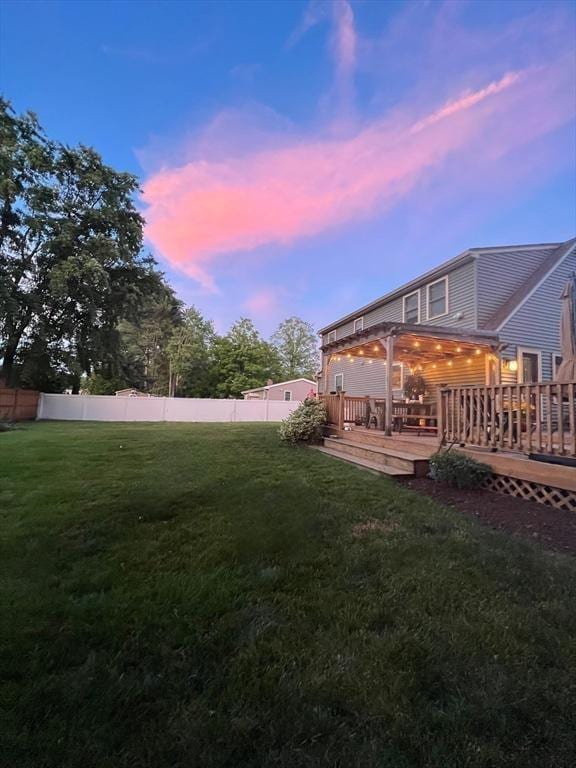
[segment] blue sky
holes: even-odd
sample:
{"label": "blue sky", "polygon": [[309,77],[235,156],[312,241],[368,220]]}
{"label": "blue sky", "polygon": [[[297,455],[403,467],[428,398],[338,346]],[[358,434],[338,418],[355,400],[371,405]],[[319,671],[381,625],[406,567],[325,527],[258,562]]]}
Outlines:
{"label": "blue sky", "polygon": [[471,246],[563,240],[576,234],[575,57],[576,5],[565,2],[347,2],[134,2],[2,2],[0,6],[0,88],[18,110],[34,110],[50,136],[72,144],[81,142],[95,147],[109,164],[138,174],[145,192],[139,202],[148,221],[148,244],[181,297],[201,308],[223,331],[240,315],[250,315],[266,335],[286,316],[297,314],[320,326]]}

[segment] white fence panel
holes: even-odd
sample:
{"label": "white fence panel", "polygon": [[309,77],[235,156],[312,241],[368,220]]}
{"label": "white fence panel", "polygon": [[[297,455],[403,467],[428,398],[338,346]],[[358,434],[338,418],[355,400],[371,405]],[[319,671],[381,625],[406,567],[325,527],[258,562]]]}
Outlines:
{"label": "white fence panel", "polygon": [[266,421],[278,422],[284,419],[298,406],[300,402],[183,398],[138,398],[106,396],[41,394],[37,419],[42,420],[108,421],[197,422],[243,422]]}

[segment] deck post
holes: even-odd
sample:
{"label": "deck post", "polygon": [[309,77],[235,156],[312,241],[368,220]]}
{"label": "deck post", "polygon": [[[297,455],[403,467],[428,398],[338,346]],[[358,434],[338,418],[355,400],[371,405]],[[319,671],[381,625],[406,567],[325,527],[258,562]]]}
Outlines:
{"label": "deck post", "polygon": [[345,394],[341,389],[338,393],[338,424],[337,426],[339,430],[343,430],[344,426],[344,400]]}
{"label": "deck post", "polygon": [[445,401],[442,389],[439,385],[437,388],[437,413],[438,419],[437,423],[438,441],[440,447],[445,444],[445,431],[444,404]]}
{"label": "deck post", "polygon": [[392,379],[394,359],[394,338],[391,334],[385,338],[386,344],[386,359],[387,365],[386,388],[385,419],[385,433],[388,437],[392,435],[393,421],[393,384]]}

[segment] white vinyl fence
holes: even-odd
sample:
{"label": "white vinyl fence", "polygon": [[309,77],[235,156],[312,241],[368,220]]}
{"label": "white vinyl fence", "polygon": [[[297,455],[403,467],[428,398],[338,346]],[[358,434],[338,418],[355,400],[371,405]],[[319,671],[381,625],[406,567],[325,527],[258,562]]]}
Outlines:
{"label": "white vinyl fence", "polygon": [[37,420],[114,421],[188,422],[279,422],[288,416],[300,403],[296,401],[287,402],[283,401],[179,398],[153,397],[149,398],[81,395],[41,394],[38,409]]}

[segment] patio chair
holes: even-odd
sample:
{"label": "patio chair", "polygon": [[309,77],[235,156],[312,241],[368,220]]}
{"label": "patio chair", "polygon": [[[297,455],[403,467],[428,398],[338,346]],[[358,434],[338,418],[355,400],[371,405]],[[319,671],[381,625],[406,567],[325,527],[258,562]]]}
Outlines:
{"label": "patio chair", "polygon": [[384,416],[383,407],[377,406],[375,398],[369,398],[366,410],[366,421],[365,425],[367,429],[370,429],[373,423],[376,429],[383,429],[383,418]]}

